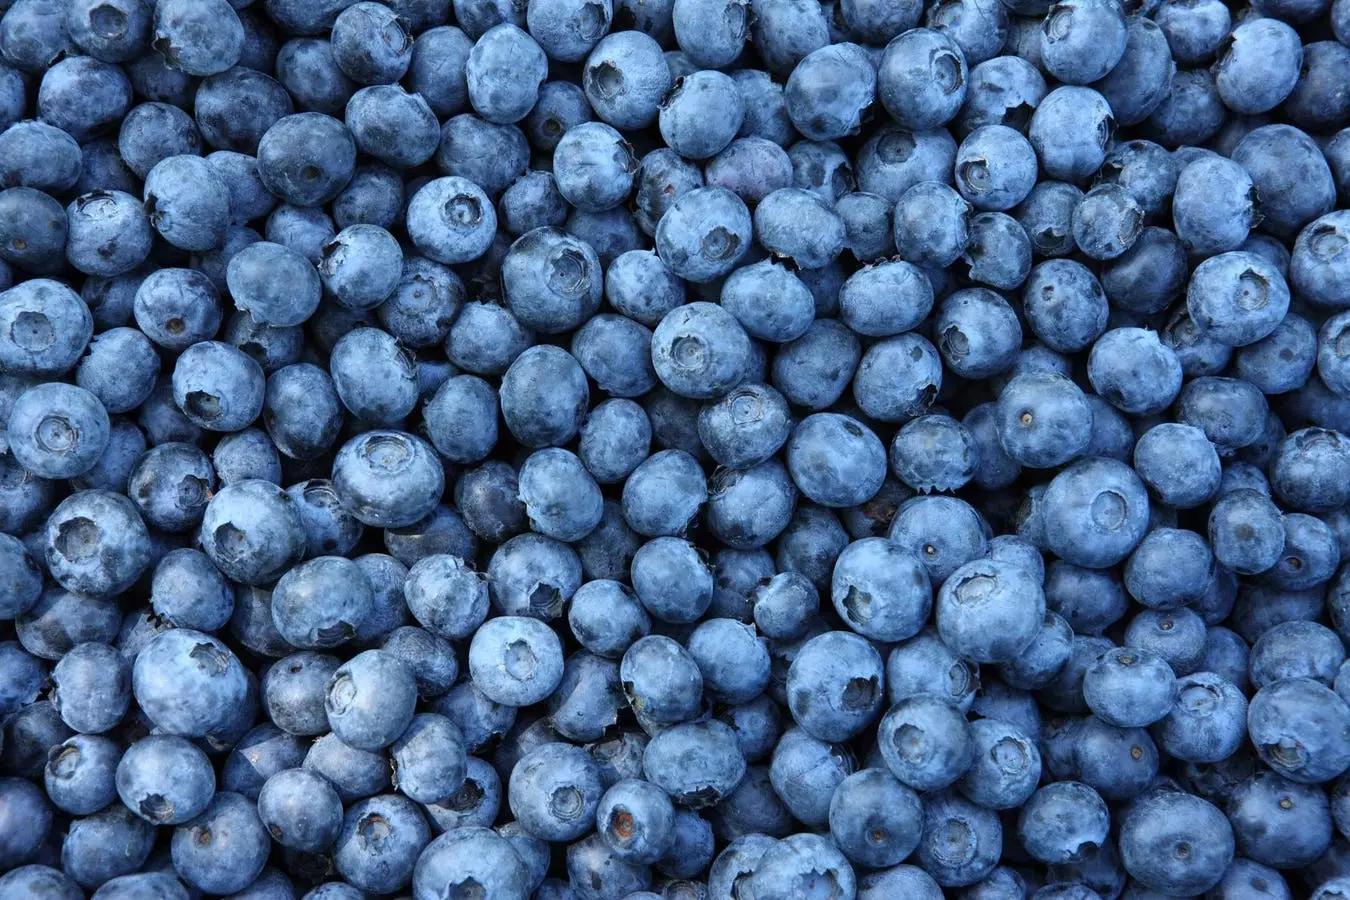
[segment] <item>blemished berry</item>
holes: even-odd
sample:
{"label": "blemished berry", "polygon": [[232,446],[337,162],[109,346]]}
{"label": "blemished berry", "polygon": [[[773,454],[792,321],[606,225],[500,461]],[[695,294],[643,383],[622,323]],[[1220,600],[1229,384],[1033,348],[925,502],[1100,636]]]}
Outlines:
{"label": "blemished berry", "polygon": [[379,0],[0,0],[0,898],[331,900],[719,900],[1350,896],[1344,849],[1350,809],[1350,0],[1256,0],[1243,11],[1214,0]]}

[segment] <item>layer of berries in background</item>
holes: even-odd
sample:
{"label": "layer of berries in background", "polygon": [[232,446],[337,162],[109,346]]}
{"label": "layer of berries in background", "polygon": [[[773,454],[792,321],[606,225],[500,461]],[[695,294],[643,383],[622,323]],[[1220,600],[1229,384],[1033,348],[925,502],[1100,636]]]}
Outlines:
{"label": "layer of berries in background", "polygon": [[0,0],[0,900],[1339,900],[1350,896],[1350,0],[561,0]]}

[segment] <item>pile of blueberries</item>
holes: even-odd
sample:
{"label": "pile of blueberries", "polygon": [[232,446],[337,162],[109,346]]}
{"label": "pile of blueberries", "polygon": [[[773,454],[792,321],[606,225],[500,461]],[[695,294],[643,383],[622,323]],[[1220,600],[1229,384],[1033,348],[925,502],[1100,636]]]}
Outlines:
{"label": "pile of blueberries", "polygon": [[1350,3],[1347,0],[581,0],[0,0],[0,900],[1088,900],[1350,898]]}

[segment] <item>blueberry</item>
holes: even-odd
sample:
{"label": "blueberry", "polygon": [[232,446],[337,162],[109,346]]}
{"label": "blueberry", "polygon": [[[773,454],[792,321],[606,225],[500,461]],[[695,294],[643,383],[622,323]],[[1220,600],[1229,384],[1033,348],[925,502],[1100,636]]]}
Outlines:
{"label": "blueberry", "polygon": [[379,226],[359,224],[347,227],[321,248],[322,257],[317,269],[325,287],[343,306],[353,309],[370,309],[383,303],[392,293],[402,276],[403,254],[393,236]]}
{"label": "blueberry", "polygon": [[[933,290],[922,270],[906,261],[890,260],[862,269],[846,280],[840,290],[840,309],[843,322],[856,333],[874,337],[884,337],[910,330],[925,319],[933,307]],[[914,197],[920,186],[907,193],[906,198]]]}
{"label": "blueberry", "polygon": [[880,441],[866,426],[845,415],[823,413],[809,416],[796,427],[787,449],[787,465],[794,482],[802,493],[814,501],[829,506],[845,507],[859,504],[871,498],[881,486],[886,470],[885,450]]}
{"label": "blueberry", "polygon": [[1079,181],[1096,171],[1102,164],[1114,124],[1110,106],[1100,94],[1089,88],[1070,85],[1054,89],[1044,97],[1031,117],[1028,137],[1043,170],[1052,178],[1067,181]]}
{"label": "blueberry", "polygon": [[865,639],[845,632],[829,632],[808,640],[800,649],[788,672],[787,687],[790,708],[799,726],[821,740],[842,741],[853,737],[874,720],[880,711],[884,693],[882,661],[879,655]]}
{"label": "blueberry", "polygon": [[1172,756],[1194,762],[1217,762],[1228,758],[1237,748],[1245,736],[1247,701],[1235,684],[1211,672],[1199,672],[1178,679],[1176,683],[1176,701],[1168,715],[1156,725],[1154,732],[1163,750]]}
{"label": "blueberry", "polygon": [[1343,264],[1337,262],[1346,229],[1346,217],[1338,212],[1331,212],[1315,220],[1303,229],[1294,243],[1290,265],[1290,278],[1292,285],[1312,302],[1327,306],[1338,307],[1337,296],[1346,280]]}
{"label": "blueberry", "polygon": [[960,710],[937,695],[920,694],[898,701],[883,717],[878,729],[878,743],[887,767],[905,785],[920,791],[938,790],[955,782],[972,764],[974,749],[970,727]]}
{"label": "blueberry", "polygon": [[175,0],[155,6],[152,33],[152,46],[163,55],[170,65],[195,76],[209,76],[223,71],[238,63],[244,44],[244,29],[231,5],[225,0],[213,0],[199,5]]}
{"label": "blueberry", "polygon": [[949,35],[961,48],[969,64],[976,65],[996,56],[1005,43],[1008,27],[1008,15],[1003,7],[987,8],[957,0],[951,0],[929,9],[924,21],[927,26]]}
{"label": "blueberry", "polygon": [[675,812],[669,797],[660,789],[648,782],[635,779],[624,779],[609,787],[601,798],[596,812],[597,830],[617,855],[631,862],[649,864],[658,860],[668,849],[674,838]]}
{"label": "blueberry", "polygon": [[446,263],[459,263],[478,258],[486,250],[496,223],[496,216],[490,203],[480,188],[464,178],[451,177],[431,181],[414,195],[409,205],[409,233],[419,250],[436,261]]}
{"label": "blueberry", "polygon": [[709,531],[718,539],[733,549],[748,550],[764,546],[783,531],[790,522],[797,497],[796,489],[786,468],[778,460],[770,460],[747,470],[719,469],[713,476],[706,518]]}
{"label": "blueberry", "polygon": [[1173,212],[1177,235],[1192,253],[1209,255],[1238,249],[1259,216],[1255,189],[1248,174],[1236,163],[1221,158],[1199,159],[1182,169],[1178,179],[1173,205]]}
{"label": "blueberry", "polygon": [[549,701],[552,727],[557,733],[570,740],[599,740],[616,727],[623,701],[618,681],[618,664],[587,653],[576,653],[565,660],[563,679]]}
{"label": "blueberry", "polygon": [[1091,437],[1092,413],[1081,390],[1068,379],[1056,373],[1030,372],[1013,377],[1000,395],[996,414],[1000,439],[1004,451],[1024,466],[1046,468],[1064,464],[1084,451]]}
{"label": "blueberry", "polygon": [[[649,126],[656,122],[661,101],[671,86],[671,76],[657,41],[639,31],[620,31],[602,38],[587,58],[582,76],[582,84],[591,106],[602,120],[617,128],[631,129]],[[648,14],[648,5],[644,4],[638,12]]]}
{"label": "blueberry", "polygon": [[979,719],[972,723],[972,734],[975,745],[974,762],[957,784],[958,790],[972,801],[990,809],[1012,809],[1024,803],[1034,791],[1041,771],[1041,755],[1034,742],[1026,735],[1010,724],[996,719]]}
{"label": "blueberry", "polygon": [[[403,180],[396,171],[382,164],[370,163],[358,166],[351,180],[334,201],[333,208],[335,222],[340,229],[353,224],[373,224],[387,229],[393,226],[403,211],[405,201]],[[410,112],[418,108],[414,102],[408,102],[407,106]],[[354,136],[364,135],[364,129],[354,129]],[[439,129],[434,133],[439,144]]]}
{"label": "blueberry", "polygon": [[325,452],[336,438],[343,420],[341,402],[329,374],[309,363],[297,363],[280,369],[268,377],[264,397],[263,420],[276,451],[292,459],[311,459]]}
{"label": "blueberry", "polygon": [[131,85],[120,67],[85,56],[74,55],[53,63],[42,73],[36,96],[37,118],[47,124],[61,129],[78,141],[83,141],[106,133],[123,118],[131,105]]}
{"label": "blueberry", "polygon": [[1072,216],[1085,194],[1073,185],[1057,181],[1044,181],[1037,184],[1028,196],[1014,211],[1032,243],[1033,250],[1041,256],[1052,257],[1063,257],[1076,247],[1072,232]]}
{"label": "blueberry", "polygon": [[563,841],[575,839],[591,828],[604,790],[595,761],[583,749],[563,743],[549,743],[525,755],[511,772],[509,798],[513,814],[526,832],[542,840]]}
{"label": "blueberry", "polygon": [[8,618],[15,618],[24,614],[37,602],[42,588],[42,572],[35,559],[18,539],[7,534],[0,538],[0,560],[4,561],[4,578],[0,580],[0,614]]}
{"label": "blueberry", "polygon": [[337,792],[324,778],[307,768],[290,768],[275,773],[266,780],[257,799],[259,817],[273,839],[285,847],[300,851],[321,852],[331,847],[342,825],[342,806]]}
{"label": "blueberry", "polygon": [[701,66],[718,67],[729,65],[740,54],[748,35],[751,19],[750,4],[745,0],[676,0],[671,10],[674,34],[680,48]]}
{"label": "blueberry", "polygon": [[[673,726],[654,737],[644,752],[643,767],[648,779],[670,795],[675,802],[695,809],[713,804],[730,792],[746,773],[746,767],[732,729],[720,721],[713,720],[707,722],[687,723]],[[677,817],[674,843],[665,855],[663,868],[676,868],[673,858],[681,851],[679,822]],[[688,758],[691,751],[699,754],[703,762],[696,766],[684,766],[681,761]],[[694,871],[701,871],[704,866],[697,866]]]}
{"label": "blueberry", "polygon": [[245,700],[247,681],[244,669],[235,655],[216,638],[188,629],[170,629],[155,636],[136,658],[132,676],[133,690],[137,704],[150,720],[166,733],[197,737],[217,731]]}
{"label": "blueberry", "polygon": [[1122,863],[1131,876],[1153,889],[1203,891],[1217,884],[1234,855],[1233,831],[1221,812],[1209,803],[1191,794],[1173,791],[1159,791],[1146,796],[1134,805],[1121,824],[1120,845]]}
{"label": "blueberry", "polygon": [[[794,187],[774,191],[764,198],[756,208],[754,218],[756,235],[763,246],[773,255],[790,259],[801,268],[819,268],[829,263],[842,251],[845,235],[843,220],[826,201],[808,191]],[[810,242],[803,238],[808,233],[816,238]]]}
{"label": "blueberry", "polygon": [[52,696],[65,723],[80,734],[97,734],[107,732],[117,725],[126,713],[131,697],[131,681],[129,668],[118,652],[108,645],[90,642],[76,645],[53,668],[51,677],[54,688]]}
{"label": "blueberry", "polygon": [[574,126],[563,135],[554,152],[554,172],[559,192],[576,209],[587,212],[599,212],[614,208],[625,200],[632,189],[638,164],[630,146],[617,131],[608,125],[597,122],[588,122]]}
{"label": "blueberry", "polygon": [[500,397],[503,418],[508,428],[516,438],[526,445],[539,447],[566,443],[578,432],[588,403],[589,394],[584,373],[574,357],[559,348],[542,346],[529,349],[520,354],[503,376]]}
{"label": "blueberry", "polygon": [[562,611],[562,607],[582,582],[581,560],[569,546],[543,535],[525,534],[509,540],[495,552],[488,566],[489,587],[495,606],[509,615],[530,615],[544,619],[556,618]]}
{"label": "blueberry", "polygon": [[970,222],[970,239],[961,258],[968,278],[974,282],[1005,290],[1016,288],[1024,282],[1031,269],[1032,246],[1024,228],[1013,217],[997,212],[986,212],[974,216]]}
{"label": "blueberry", "polygon": [[65,28],[70,39],[88,54],[103,61],[114,63],[130,61],[143,54],[149,45],[152,11],[148,5],[134,0],[106,3],[95,0],[82,0],[71,4],[66,12]]}
{"label": "blueberry", "polygon": [[213,563],[229,578],[247,583],[265,583],[279,577],[285,569],[300,559],[305,550],[304,526],[294,501],[276,485],[259,480],[248,479],[222,488],[209,501],[202,521],[201,538],[203,550]]}
{"label": "blueberry", "polygon": [[122,495],[103,490],[88,490],[72,494],[58,505],[46,522],[43,543],[47,566],[51,575],[63,588],[86,595],[105,597],[120,593],[132,585],[149,566],[151,555],[149,534],[134,505]]}
{"label": "blueberry", "polygon": [[[866,50],[858,44],[840,43],[810,52],[796,64],[787,80],[784,96],[788,115],[798,132],[811,140],[836,140],[856,133],[860,130],[863,113],[874,103],[878,85],[877,72]],[[841,90],[839,85],[847,85],[846,90]],[[964,73],[957,73],[958,82]]]}
{"label": "blueberry", "polygon": [[1325,727],[1334,727],[1345,712],[1343,704],[1328,688],[1311,679],[1295,677],[1275,681],[1258,691],[1252,699],[1248,712],[1249,735],[1262,759],[1277,772],[1300,783],[1319,783],[1333,777],[1343,769],[1346,748],[1335,732],[1319,730]]}
{"label": "blueberry", "polygon": [[1071,465],[1052,480],[1044,496],[1046,538],[1050,549],[1067,562],[1091,568],[1106,568],[1124,559],[1142,539],[1147,529],[1149,509],[1148,497],[1142,481],[1129,467],[1119,462],[1103,458],[1089,458]]}
{"label": "blueberry", "polygon": [[228,188],[212,166],[200,157],[189,155],[168,156],[156,164],[146,176],[143,197],[149,222],[164,239],[175,246],[185,250],[204,251],[219,247],[223,242],[230,215],[230,198]]}
{"label": "blueberry", "polygon": [[503,23],[484,32],[468,55],[465,71],[469,99],[476,111],[490,122],[502,124],[520,121],[528,114],[538,98],[539,87],[547,75],[547,62],[544,52],[531,36],[513,24]]}
{"label": "blueberry", "polygon": [[1018,836],[1034,858],[1050,864],[1060,864],[1082,860],[1100,848],[1107,836],[1109,819],[1105,804],[1097,793],[1085,784],[1069,781],[1051,783],[1034,793],[1019,813]]}
{"label": "blueberry", "polygon": [[149,274],[136,290],[134,308],[136,324],[143,333],[159,346],[179,352],[200,341],[210,339],[219,328],[221,321],[218,290],[206,276],[195,270],[166,267]]}
{"label": "blueberry", "polygon": [[674,274],[689,281],[704,283],[729,273],[747,251],[752,229],[751,217],[744,203],[734,194],[722,188],[706,188],[696,187],[679,196],[660,219],[655,231],[656,249],[661,258]]}
{"label": "blueberry", "polygon": [[634,555],[631,568],[634,591],[647,612],[663,622],[686,623],[697,621],[710,606],[713,589],[713,576],[695,546],[679,537],[658,537],[641,546]]}
{"label": "blueberry", "polygon": [[1214,505],[1209,516],[1209,538],[1216,560],[1240,574],[1257,574],[1274,566],[1284,548],[1285,535],[1279,511],[1267,497],[1253,490],[1243,489],[1224,494]]}
{"label": "blueberry", "polygon": [[431,446],[421,439],[400,431],[371,431],[349,440],[339,451],[333,465],[333,487],[343,502],[363,524],[380,527],[403,527],[419,521],[434,509],[444,488],[444,471]]}
{"label": "blueberry", "polygon": [[1312,588],[1324,583],[1331,575],[1340,559],[1340,549],[1334,533],[1328,524],[1312,516],[1299,513],[1286,514],[1283,522],[1286,533],[1283,557],[1270,572],[1266,579],[1280,588],[1299,590]]}
{"label": "blueberry", "polygon": [[592,120],[592,110],[587,97],[581,88],[571,82],[559,81],[549,81],[540,86],[538,102],[524,121],[524,127],[532,144],[543,149],[554,150],[563,136],[571,127]]}
{"label": "blueberry", "polygon": [[49,381],[31,388],[19,395],[9,415],[8,446],[16,461],[36,476],[53,479],[74,477],[89,471],[99,460],[108,444],[110,427],[107,411],[95,395],[84,388]]}
{"label": "blueberry", "polygon": [[430,829],[423,814],[415,803],[400,795],[383,795],[362,800],[348,809],[334,847],[333,862],[339,873],[352,885],[364,890],[387,892],[406,886],[411,879],[418,857],[431,838]]}
{"label": "blueberry", "polygon": [[989,559],[972,561],[958,568],[947,577],[938,593],[935,608],[938,631],[945,643],[964,658],[986,663],[1011,662],[1038,636],[1045,614],[1044,595],[1029,572],[1020,567]]}
{"label": "blueberry", "polygon": [[373,605],[373,592],[369,581],[354,563],[341,557],[322,556],[298,565],[281,577],[273,591],[272,612],[278,631],[287,642],[301,648],[320,649],[336,646],[350,639]]}
{"label": "blueberry", "polygon": [[121,747],[110,738],[91,735],[77,735],[53,747],[49,753],[44,771],[44,787],[52,804],[68,814],[79,816],[91,814],[106,807],[116,799],[115,772],[123,753]]}
{"label": "blueberry", "polygon": [[1307,865],[1325,850],[1331,839],[1332,829],[1331,816],[1325,794],[1318,789],[1292,782],[1272,773],[1262,773],[1246,780],[1235,789],[1228,803],[1228,814],[1237,843],[1245,855],[1257,860],[1293,868]]}
{"label": "blueberry", "polygon": [[1292,126],[1263,126],[1248,134],[1233,151],[1233,159],[1247,171],[1259,196],[1260,228],[1287,240],[1314,219],[1331,211],[1335,204],[1335,185],[1323,154],[1312,152],[1316,146],[1307,135]]}
{"label": "blueberry", "polygon": [[749,879],[748,887],[759,898],[798,896],[823,884],[829,890],[836,890],[844,896],[856,895],[857,878],[852,867],[842,853],[824,838],[815,834],[802,833],[792,835],[767,848]]}
{"label": "blueberry", "polygon": [[415,895],[421,896],[450,887],[486,890],[506,896],[525,896],[529,877],[528,870],[508,839],[501,837],[487,827],[468,826],[448,831],[427,845],[418,859],[414,869],[412,883]]}
{"label": "blueberry", "polygon": [[559,191],[553,173],[532,170],[519,177],[503,194],[498,203],[498,217],[503,228],[515,237],[539,227],[561,228],[566,222],[568,207]]}
{"label": "blueberry", "polygon": [[1165,2],[1159,7],[1155,15],[1155,20],[1164,33],[1173,57],[1181,64],[1194,64],[1209,59],[1219,47],[1231,28],[1231,15],[1226,5],[1206,1],[1197,3]]}
{"label": "blueberry", "polygon": [[614,14],[611,2],[585,2],[570,0],[565,3],[554,5],[535,3],[527,6],[526,15],[529,31],[541,45],[550,58],[567,62],[580,62],[609,29]]}
{"label": "blueberry", "polygon": [[265,865],[270,845],[268,834],[259,818],[255,805],[239,794],[220,792],[199,817],[175,829],[172,844],[173,869],[195,888],[206,891],[219,892],[241,890],[252,882]]}
{"label": "blueberry", "polygon": [[319,653],[302,651],[285,657],[270,668],[264,675],[261,686],[263,706],[269,717],[276,725],[290,734],[312,736],[326,732],[328,725],[324,704],[327,683],[341,663],[337,658]]}
{"label": "blueberry", "polygon": [[913,29],[900,34],[886,46],[877,74],[878,93],[888,112],[902,127],[920,130],[935,128],[952,120],[961,109],[968,93],[970,76],[962,49],[945,33],[928,29]]}
{"label": "blueberry", "polygon": [[956,157],[955,182],[963,197],[977,208],[985,210],[1007,210],[1015,206],[1027,197],[1035,183],[1036,153],[1030,143],[1017,131],[1004,125],[990,125],[974,130],[959,146]]}
{"label": "blueberry", "polygon": [[561,649],[555,634],[537,619],[506,616],[490,620],[478,629],[470,646],[469,667],[475,683],[487,696],[506,705],[523,706],[536,702],[551,693],[561,678],[563,665]]}
{"label": "blueberry", "polygon": [[[766,138],[753,136],[737,138],[707,163],[705,175],[708,185],[730,189],[750,205],[755,205],[772,192],[793,185],[792,161],[787,153],[779,146]],[[868,230],[867,237],[859,236],[860,240],[885,242],[885,236],[877,234],[881,225],[873,214],[888,217],[889,210],[868,208],[868,221],[859,223],[859,230]]]}
{"label": "blueberry", "polygon": [[1003,837],[1002,827],[996,813],[976,805],[949,792],[938,792],[925,799],[923,814],[923,833],[918,850],[918,863],[941,885],[953,887],[977,882],[992,872],[997,864]]}
{"label": "blueberry", "polygon": [[[1258,639],[1252,649],[1249,664],[1252,684],[1259,689],[1283,678],[1299,677],[1310,678],[1331,686],[1344,658],[1344,651],[1335,635],[1323,626],[1303,621],[1289,621],[1273,626]],[[1294,645],[1301,648],[1297,656],[1290,651]]]}
{"label": "blueberry", "polygon": [[1053,5],[1046,16],[1042,30],[1041,62],[1048,73],[1066,84],[1088,84],[1101,78],[1113,69],[1126,52],[1127,30],[1123,10],[1108,3],[1076,0]]}
{"label": "blueberry", "polygon": [[343,508],[328,478],[313,478],[286,488],[286,493],[296,504],[305,533],[305,556],[320,556],[326,553],[347,553],[354,547],[365,529],[353,515]]}
{"label": "blueberry", "polygon": [[212,798],[217,783],[207,755],[190,741],[177,736],[153,735],[141,739],[129,747],[116,766],[116,791],[128,808],[153,825],[179,825],[196,817],[206,809]]}
{"label": "blueberry", "polygon": [[985,125],[1006,125],[1025,133],[1032,113],[1046,93],[1045,80],[1032,61],[1021,56],[1008,54],[989,59],[970,68],[965,93],[964,102],[955,121],[958,132],[964,136]]}
{"label": "blueberry", "polygon": [[15,629],[22,648],[10,642],[6,644],[6,663],[13,667],[14,688],[5,701],[6,707],[13,706],[15,711],[31,702],[42,682],[43,672],[35,658],[58,660],[78,644],[86,642],[108,643],[116,640],[121,619],[113,603],[72,593],[55,586],[44,589],[35,605],[16,620]]}
{"label": "blueberry", "polygon": [[779,343],[794,340],[802,335],[814,319],[815,303],[809,291],[799,279],[779,263],[766,261],[743,267],[727,278],[722,289],[721,303],[741,324],[752,337]]}
{"label": "blueberry", "polygon": [[673,392],[692,399],[716,399],[726,394],[745,377],[750,361],[751,346],[745,330],[732,314],[722,307],[711,303],[695,302],[673,310],[665,316],[653,332],[651,347],[652,364],[658,377]]}
{"label": "blueberry", "polygon": [[601,264],[594,251],[589,245],[554,228],[538,228],[523,235],[511,245],[502,266],[502,278],[508,306],[523,325],[534,330],[550,334],[574,330],[596,313],[602,293]]}
{"label": "blueberry", "polygon": [[1290,507],[1311,512],[1322,512],[1340,504],[1341,491],[1335,483],[1328,484],[1313,476],[1313,472],[1337,472],[1344,466],[1345,445],[1338,432],[1319,428],[1297,430],[1280,442],[1270,465],[1271,486],[1276,496]]}
{"label": "blueberry", "polygon": [[28,187],[12,187],[0,192],[0,209],[5,215],[5,227],[0,233],[0,261],[37,274],[55,273],[60,268],[65,254],[68,232],[67,217],[59,202],[39,190]]}
{"label": "blueberry", "polygon": [[1111,105],[1116,121],[1123,125],[1136,125],[1146,120],[1166,98],[1176,71],[1176,66],[1163,29],[1144,16],[1133,16],[1125,20],[1126,38],[1124,54],[1113,69],[1093,85]]}
{"label": "blueberry", "polygon": [[938,348],[945,364],[957,374],[969,378],[982,378],[999,372],[1011,365],[1021,342],[1022,332],[1015,313],[1001,296],[987,289],[972,288],[953,293],[942,302],[934,324]]}
{"label": "blueberry", "polygon": [[258,144],[258,173],[267,188],[285,201],[301,206],[316,206],[334,199],[353,175],[356,149],[351,133],[341,122],[323,114],[308,112],[284,117],[268,128]]}
{"label": "blueberry", "polygon": [[172,377],[174,400],[194,424],[212,431],[232,432],[241,430],[251,424],[262,411],[265,381],[260,365],[246,354],[230,345],[212,341],[205,341],[191,346],[178,357]]}
{"label": "blueberry", "polygon": [[502,374],[534,341],[534,334],[522,325],[508,309],[490,303],[472,302],[466,304],[450,329],[445,345],[448,359],[459,367],[479,375]]}
{"label": "blueberry", "polygon": [[[60,853],[62,870],[81,887],[92,889],[120,876],[130,875],[140,868],[149,856],[154,842],[154,828],[121,805],[116,803],[101,811],[72,822]],[[114,856],[106,852],[110,843],[125,849]],[[16,798],[16,803],[22,803],[24,798]],[[38,834],[45,831],[45,827],[37,829]]]}
{"label": "blueberry", "polygon": [[1124,571],[1126,588],[1141,605],[1160,610],[1173,609],[1201,598],[1208,587],[1214,560],[1207,543],[1201,536],[1191,531],[1160,527],[1149,533],[1130,556]]}
{"label": "blueberry", "polygon": [[599,488],[575,454],[558,448],[547,448],[536,452],[525,460],[519,472],[519,490],[532,526],[536,531],[560,540],[571,541],[585,537],[600,521],[603,503]]}
{"label": "blueberry", "polygon": [[672,724],[692,718],[698,711],[702,688],[702,677],[695,659],[679,644],[663,636],[645,636],[632,643],[624,653],[620,669],[623,690],[634,710],[654,722]]}
{"label": "blueberry", "polygon": [[132,316],[136,291],[148,273],[141,269],[123,276],[109,279],[94,277],[86,279],[81,294],[96,325],[102,330],[127,325]]}
{"label": "blueberry", "polygon": [[320,259],[322,247],[335,236],[336,230],[332,219],[320,208],[300,206],[284,203],[278,205],[268,217],[265,228],[266,236],[269,242],[280,244],[292,250],[313,264]]}
{"label": "blueberry", "polygon": [[[783,346],[774,356],[771,383],[792,403],[814,410],[828,409],[842,395],[857,368],[861,353],[858,337],[839,321],[831,319],[817,319],[800,338]],[[892,353],[907,346],[903,340],[893,345]],[[879,356],[889,351],[878,351]]]}
{"label": "blueberry", "polygon": [[1303,60],[1303,48],[1296,32],[1287,24],[1276,19],[1257,18],[1238,24],[1218,48],[1214,70],[1216,87],[1225,104],[1236,113],[1253,114],[1269,111],[1284,100],[1294,89]]}

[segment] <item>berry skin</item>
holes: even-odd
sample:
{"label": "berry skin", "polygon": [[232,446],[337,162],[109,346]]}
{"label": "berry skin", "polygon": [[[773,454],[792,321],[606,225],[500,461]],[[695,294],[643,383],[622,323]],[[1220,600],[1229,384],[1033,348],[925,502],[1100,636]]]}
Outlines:
{"label": "berry skin", "polygon": [[0,0],[0,635],[0,897],[590,900],[1191,897],[1350,896],[1337,856],[1350,813],[1350,99],[1350,0],[1253,0],[1251,11],[1201,0],[265,0]]}

